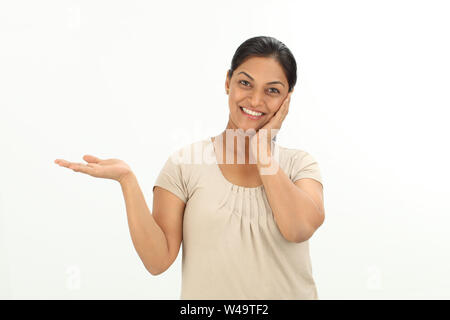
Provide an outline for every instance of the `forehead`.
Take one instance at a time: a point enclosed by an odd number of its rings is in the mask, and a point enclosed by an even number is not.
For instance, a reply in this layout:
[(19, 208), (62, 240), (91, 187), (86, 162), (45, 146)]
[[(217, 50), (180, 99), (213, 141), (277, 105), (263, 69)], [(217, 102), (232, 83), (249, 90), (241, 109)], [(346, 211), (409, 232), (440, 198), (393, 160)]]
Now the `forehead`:
[(233, 73), (237, 75), (240, 71), (244, 71), (251, 75), (257, 82), (259, 80), (264, 81), (273, 81), (278, 80), (287, 83), (287, 79), (281, 66), (276, 60), (272, 58), (262, 57), (250, 57), (243, 62), (236, 70), (236, 71)]

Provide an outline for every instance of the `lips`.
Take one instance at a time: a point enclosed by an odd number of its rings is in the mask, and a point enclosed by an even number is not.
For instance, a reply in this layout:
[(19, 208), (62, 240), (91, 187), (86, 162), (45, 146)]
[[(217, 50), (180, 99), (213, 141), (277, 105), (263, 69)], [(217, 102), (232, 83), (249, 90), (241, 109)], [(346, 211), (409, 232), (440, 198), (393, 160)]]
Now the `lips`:
[(239, 107), (243, 115), (247, 117), (247, 118), (251, 120), (255, 120), (255, 121), (263, 118), (265, 116), (264, 112), (262, 115), (258, 116), (254, 116), (249, 114), (245, 112), (244, 111), (240, 105)]
[[(246, 109), (250, 110), (255, 112), (262, 113), (262, 116), (266, 114), (265, 113), (254, 109), (250, 108), (244, 106)], [(242, 111), (243, 106), (240, 106), (239, 106), (241, 109)]]

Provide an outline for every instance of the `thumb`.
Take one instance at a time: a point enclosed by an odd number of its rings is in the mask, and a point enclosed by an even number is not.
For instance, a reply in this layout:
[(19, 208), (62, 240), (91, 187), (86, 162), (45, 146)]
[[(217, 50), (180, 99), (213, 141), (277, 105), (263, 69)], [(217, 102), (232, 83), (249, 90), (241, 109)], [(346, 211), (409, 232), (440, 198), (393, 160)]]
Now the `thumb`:
[(86, 161), (90, 163), (99, 163), (101, 160), (98, 158), (94, 156), (90, 155), (85, 155), (84, 154), (83, 159)]

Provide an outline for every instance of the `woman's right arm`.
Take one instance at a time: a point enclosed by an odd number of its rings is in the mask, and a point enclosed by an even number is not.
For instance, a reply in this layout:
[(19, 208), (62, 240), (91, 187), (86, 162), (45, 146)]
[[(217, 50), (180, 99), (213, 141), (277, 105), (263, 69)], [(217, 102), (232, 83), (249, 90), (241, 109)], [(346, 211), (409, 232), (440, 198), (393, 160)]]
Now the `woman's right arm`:
[(162, 188), (155, 186), (153, 196), (153, 215), (150, 211), (146, 203), (136, 177), (129, 166), (124, 161), (117, 159), (109, 159), (103, 160), (91, 155), (85, 155), (83, 158), (88, 164), (67, 161), (63, 159), (57, 159), (53, 162), (59, 165), (94, 177), (116, 180), (120, 183), (125, 201), (129, 228), (133, 244), (146, 269), (153, 275), (157, 275), (167, 270), (177, 257), (182, 239), (182, 228), (185, 203), (172, 193)]
[(138, 183), (136, 176), (131, 172), (120, 180), (120, 184), (122, 189), (125, 201), (129, 228), (133, 244), (146, 269), (153, 275), (161, 274), (169, 268), (175, 260), (178, 254), (182, 239), (182, 224), (185, 205), (181, 200), (170, 192), (157, 186), (155, 187), (153, 196), (153, 214), (150, 212)]

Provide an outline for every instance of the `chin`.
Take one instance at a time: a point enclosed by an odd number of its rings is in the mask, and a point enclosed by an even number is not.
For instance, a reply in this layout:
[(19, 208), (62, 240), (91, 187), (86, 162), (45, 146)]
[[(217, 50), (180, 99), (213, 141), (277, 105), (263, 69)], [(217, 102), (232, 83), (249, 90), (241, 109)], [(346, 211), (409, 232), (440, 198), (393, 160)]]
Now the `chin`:
[(233, 122), (237, 128), (243, 130), (245, 133), (246, 131), (251, 129), (255, 130), (256, 133), (264, 124), (259, 124), (261, 125), (256, 124), (256, 123), (252, 125), (251, 123), (247, 123), (245, 122), (243, 123), (239, 121), (233, 121)]
[(256, 133), (260, 128), (261, 127), (252, 126), (246, 125), (248, 126), (240, 126), (239, 128), (243, 130), (244, 132), (251, 133), (247, 131), (250, 130), (254, 130)]

